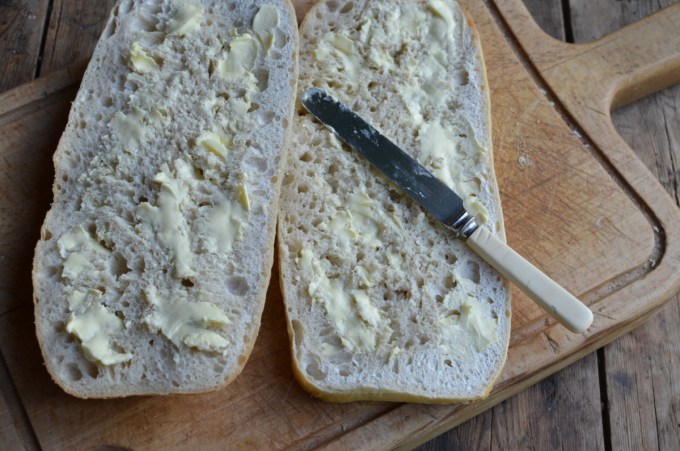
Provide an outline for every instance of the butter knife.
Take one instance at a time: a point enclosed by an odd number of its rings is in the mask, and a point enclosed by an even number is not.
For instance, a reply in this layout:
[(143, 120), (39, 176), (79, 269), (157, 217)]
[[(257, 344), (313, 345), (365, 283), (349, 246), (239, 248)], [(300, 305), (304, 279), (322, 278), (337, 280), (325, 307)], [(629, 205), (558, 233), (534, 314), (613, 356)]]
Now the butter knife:
[(592, 324), (593, 316), (588, 307), (495, 236), (464, 208), (462, 198), (406, 153), (345, 105), (319, 88), (309, 88), (301, 96), (302, 105), (324, 124), (329, 127), (345, 142), (360, 154), (404, 191), (435, 218), (450, 229), (480, 256), (500, 273), (515, 284), (545, 311), (572, 332), (582, 333)]

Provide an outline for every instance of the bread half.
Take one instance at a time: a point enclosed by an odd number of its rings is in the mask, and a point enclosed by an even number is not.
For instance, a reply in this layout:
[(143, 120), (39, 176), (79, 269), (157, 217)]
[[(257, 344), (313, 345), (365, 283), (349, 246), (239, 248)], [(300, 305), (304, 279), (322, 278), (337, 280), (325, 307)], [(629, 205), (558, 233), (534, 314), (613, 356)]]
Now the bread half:
[(47, 369), (64, 391), (80, 397), (113, 397), (130, 395), (203, 392), (221, 387), (238, 376), (253, 347), (259, 326), (273, 259), (274, 236), (284, 150), (293, 109), (297, 72), (297, 21), (288, 0), (224, 1), (216, 0), (123, 0), (115, 6), (87, 69), (54, 158), (55, 169), (54, 202), (45, 219), (34, 260), (34, 293), (36, 328)]
[[(510, 331), (510, 301), (507, 283), (451, 232), (428, 215), (298, 104), (283, 185), (279, 225), (280, 269), (295, 372), (302, 385), (313, 394), (330, 401), (375, 400), (431, 402), (469, 401), (487, 396), (505, 361)], [(311, 85), (322, 88), (355, 110), (462, 196), (468, 210), (504, 240), (502, 213), (493, 165), (488, 89), (480, 44), (472, 23), (454, 1), (323, 1), (309, 11), (301, 27), (299, 94)]]

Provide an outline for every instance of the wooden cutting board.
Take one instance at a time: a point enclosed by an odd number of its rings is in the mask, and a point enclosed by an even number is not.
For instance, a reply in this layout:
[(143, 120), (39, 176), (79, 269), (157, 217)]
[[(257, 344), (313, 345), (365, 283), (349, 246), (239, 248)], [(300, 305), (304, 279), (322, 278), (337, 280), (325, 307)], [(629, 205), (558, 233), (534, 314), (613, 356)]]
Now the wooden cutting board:
[[(201, 395), (89, 401), (66, 396), (48, 377), (34, 336), (30, 278), (32, 252), (42, 220), (51, 200), (52, 156), (78, 86), (83, 66), (52, 74), (0, 96), (0, 347), (21, 404), (41, 446), (46, 449), (90, 449), (105, 445), (132, 449), (199, 448), (310, 448), (324, 446), (341, 449), (410, 447), (444, 431), (520, 391), (642, 323), (680, 287), (680, 213), (668, 195), (612, 128), (609, 110), (680, 80), (680, 4), (594, 43), (575, 46), (553, 40), (539, 30), (519, 0), (475, 1), (462, 1), (478, 26), (485, 54), (491, 90), (495, 159), (510, 244), (591, 306), (596, 318), (588, 333), (574, 336), (552, 321), (518, 291), (513, 291), (513, 330), (507, 364), (496, 388), (486, 400), (467, 405), (434, 406), (390, 403), (329, 404), (314, 399), (299, 388), (291, 372), (283, 307), (278, 285), (278, 268), (274, 268), (260, 335), (242, 375), (223, 391)], [(310, 2), (298, 1), (299, 18)]]

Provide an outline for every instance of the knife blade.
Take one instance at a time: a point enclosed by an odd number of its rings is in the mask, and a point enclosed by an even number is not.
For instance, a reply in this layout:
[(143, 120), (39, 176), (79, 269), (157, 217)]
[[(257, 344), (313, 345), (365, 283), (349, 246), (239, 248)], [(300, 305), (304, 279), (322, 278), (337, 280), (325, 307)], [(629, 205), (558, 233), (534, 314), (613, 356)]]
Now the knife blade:
[(479, 224), (476, 218), (465, 210), (462, 198), (438, 179), (429, 171), (352, 110), (319, 88), (309, 88), (301, 95), (301, 102), (310, 113), (335, 132), (337, 136), (370, 162), (375, 167), (390, 179), (436, 219), (445, 225), (468, 244), (475, 252), (503, 275), (514, 283), (549, 314), (574, 333), (584, 332), (592, 323), (593, 315), (588, 307), (495, 236), (485, 227)]

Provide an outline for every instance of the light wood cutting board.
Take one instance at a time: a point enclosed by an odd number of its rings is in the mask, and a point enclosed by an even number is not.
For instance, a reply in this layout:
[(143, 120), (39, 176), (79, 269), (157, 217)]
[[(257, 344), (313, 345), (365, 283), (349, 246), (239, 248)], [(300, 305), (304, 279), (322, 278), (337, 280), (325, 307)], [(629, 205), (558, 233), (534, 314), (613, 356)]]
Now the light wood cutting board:
[[(30, 279), (32, 253), (42, 219), (51, 199), (52, 156), (82, 75), (82, 66), (50, 75), (0, 96), (0, 322), (0, 347), (20, 398), (40, 445), (47, 449), (88, 449), (105, 445), (136, 449), (155, 448), (310, 448), (325, 445), (334, 449), (411, 447), (460, 423), (565, 366), (645, 321), (680, 285), (680, 214), (675, 204), (613, 129), (609, 110), (680, 80), (680, 4), (594, 43), (575, 46), (553, 40), (538, 29), (519, 0), (463, 1), (478, 27), (485, 55), (491, 90), (495, 159), (510, 244), (591, 306), (595, 313), (595, 323), (585, 335), (573, 335), (552, 321), (518, 291), (513, 291), (513, 331), (507, 364), (496, 388), (486, 400), (468, 405), (434, 406), (388, 403), (329, 404), (314, 399), (299, 388), (291, 372), (283, 308), (278, 285), (278, 268), (274, 268), (260, 335), (242, 376), (224, 390), (202, 395), (87, 401), (68, 396), (52, 383), (43, 365), (34, 334)], [(311, 2), (297, 1), (299, 18)]]

